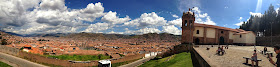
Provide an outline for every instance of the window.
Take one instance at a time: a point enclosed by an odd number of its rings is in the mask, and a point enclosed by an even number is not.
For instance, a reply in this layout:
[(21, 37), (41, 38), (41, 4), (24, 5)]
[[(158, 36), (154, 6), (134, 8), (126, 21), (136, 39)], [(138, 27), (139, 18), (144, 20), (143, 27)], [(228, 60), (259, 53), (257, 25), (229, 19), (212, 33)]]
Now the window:
[(240, 35), (240, 39), (242, 37), (241, 33)]
[(196, 34), (199, 34), (199, 30), (197, 30)]
[(223, 31), (220, 32), (223, 33)]
[(189, 25), (187, 24), (187, 20), (185, 20), (185, 26)]

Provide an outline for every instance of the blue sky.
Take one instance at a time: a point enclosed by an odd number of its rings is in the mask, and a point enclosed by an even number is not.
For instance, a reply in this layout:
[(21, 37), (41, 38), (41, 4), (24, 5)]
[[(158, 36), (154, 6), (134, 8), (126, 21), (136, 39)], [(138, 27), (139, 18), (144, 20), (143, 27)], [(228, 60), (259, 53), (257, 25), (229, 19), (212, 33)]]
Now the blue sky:
[[(271, 3), (277, 10), (280, 6), (280, 0), (214, 0), (64, 0), (37, 0), (27, 1), (21, 0), (23, 1), (7, 1), (1, 2), (2, 11), (0, 11), (0, 25), (3, 30), (16, 33), (22, 34), (45, 33), (75, 33), (84, 32), (97, 33), (134, 34), (157, 33), (161, 33), (165, 32), (177, 35), (181, 35), (181, 21), (180, 17), (182, 16), (183, 11), (188, 11), (188, 8), (196, 7), (192, 10), (196, 15), (196, 23), (201, 23), (214, 25), (232, 28), (239, 28), (240, 22), (245, 21), (252, 15), (258, 15), (262, 14), (266, 11)], [(14, 5), (12, 6), (6, 6), (8, 5)]]
[[(105, 9), (105, 12), (112, 11), (117, 12), (120, 17), (125, 17), (126, 15), (131, 16), (129, 17), (133, 19), (137, 18), (143, 13), (155, 12), (160, 16), (164, 17), (168, 21), (176, 19), (176, 18), (171, 16), (174, 14), (180, 17), (181, 17), (182, 13), (182, 10), (181, 12), (179, 6), (180, 4), (178, 3), (185, 0), (137, 0), (87, 0), (81, 1), (73, 0), (65, 0), (66, 4), (69, 8), (78, 9), (86, 7), (87, 4), (91, 3), (102, 2)], [(258, 0), (194, 0), (199, 2), (200, 4), (201, 5), (185, 6), (188, 7), (199, 7), (199, 8), (203, 13), (207, 13), (215, 23), (219, 26), (223, 26), (225, 25), (230, 27), (231, 28), (240, 28), (237, 26), (233, 24), (240, 22), (240, 17), (242, 17), (242, 21), (246, 21), (250, 16), (250, 12), (257, 13), (264, 13), (264, 11), (268, 9), (269, 5), (272, 4), (276, 10), (279, 6), (280, 1), (278, 0), (272, 0), (262, 1), (262, 3), (261, 7), (259, 11), (256, 11)], [(186, 12), (187, 10), (188, 12), (188, 8), (184, 8)], [(192, 3), (192, 1), (189, 2)]]

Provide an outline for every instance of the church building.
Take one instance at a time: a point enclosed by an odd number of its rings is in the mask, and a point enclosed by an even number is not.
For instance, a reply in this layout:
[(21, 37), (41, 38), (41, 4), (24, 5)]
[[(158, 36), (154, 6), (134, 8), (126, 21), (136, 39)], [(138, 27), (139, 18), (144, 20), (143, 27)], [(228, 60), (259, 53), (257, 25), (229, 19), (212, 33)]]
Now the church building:
[(190, 11), (184, 12), (183, 11), (182, 22), (182, 38), (181, 43), (184, 44), (192, 43), (199, 44), (209, 44), (207, 45), (216, 44), (222, 44), (222, 45), (226, 44), (243, 45), (254, 45), (256, 40), (256, 35), (255, 33), (251, 31), (247, 31), (240, 29), (234, 29), (223, 27), (213, 25), (209, 25), (205, 24), (195, 23), (195, 14), (189, 10)]

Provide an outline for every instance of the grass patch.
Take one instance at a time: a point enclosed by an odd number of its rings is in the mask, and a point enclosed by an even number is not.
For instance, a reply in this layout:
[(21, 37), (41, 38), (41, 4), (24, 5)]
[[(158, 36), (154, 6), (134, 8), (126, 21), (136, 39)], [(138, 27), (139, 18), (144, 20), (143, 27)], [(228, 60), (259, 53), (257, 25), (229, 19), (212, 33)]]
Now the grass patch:
[(182, 53), (176, 54), (172, 57), (168, 60), (170, 61), (165, 61), (171, 56), (160, 59), (153, 59), (145, 63), (138, 67), (193, 67), (192, 63), (191, 54), (192, 53), (188, 53), (184, 52)]
[(13, 67), (5, 63), (0, 61), (0, 67)]
[(46, 55), (47, 57), (56, 58), (63, 60), (69, 60), (82, 61), (95, 60), (101, 60), (106, 59), (110, 59), (110, 56), (107, 56), (100, 54), (98, 55), (62, 55), (56, 56), (50, 55)]

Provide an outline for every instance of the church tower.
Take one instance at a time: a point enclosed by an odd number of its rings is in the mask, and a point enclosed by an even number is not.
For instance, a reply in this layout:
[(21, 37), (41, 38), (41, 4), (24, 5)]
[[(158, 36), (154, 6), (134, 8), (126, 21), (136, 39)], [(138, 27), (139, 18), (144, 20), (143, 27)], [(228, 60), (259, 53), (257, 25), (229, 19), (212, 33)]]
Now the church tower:
[(193, 43), (193, 35), (194, 27), (195, 15), (189, 8), (189, 11), (185, 12), (183, 12), (182, 21), (182, 28), (181, 26), (182, 30), (182, 37), (181, 35), (182, 38), (181, 43), (184, 44)]

